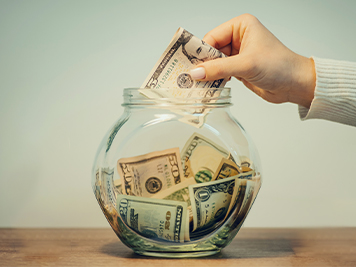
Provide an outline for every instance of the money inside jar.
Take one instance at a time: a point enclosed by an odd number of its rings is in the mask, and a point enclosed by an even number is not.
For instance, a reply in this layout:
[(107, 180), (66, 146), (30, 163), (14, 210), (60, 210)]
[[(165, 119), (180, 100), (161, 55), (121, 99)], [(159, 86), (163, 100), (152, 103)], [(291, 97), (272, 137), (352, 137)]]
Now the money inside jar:
[[(249, 162), (249, 167), (244, 169), (231, 160), (232, 156), (225, 151), (221, 152), (221, 147), (209, 139), (195, 132), (187, 141), (182, 151), (189, 147), (194, 138), (199, 137), (201, 147), (209, 150), (213, 148), (218, 155), (215, 160), (202, 161), (198, 168), (191, 168), (189, 175), (184, 175), (182, 163), (190, 159), (187, 153), (181, 154), (178, 147), (128, 158), (122, 158), (117, 160), (117, 171), (120, 175), (120, 180), (114, 183), (116, 188), (110, 190), (116, 199), (116, 203), (112, 205), (116, 210), (114, 216), (119, 216), (131, 229), (144, 237), (155, 239), (160, 239), (172, 242), (185, 242), (202, 237), (212, 232), (224, 223), (229, 217), (234, 209), (240, 221), (246, 216), (259, 188), (260, 176), (253, 171), (253, 163), (245, 156), (243, 162)], [(197, 179), (197, 174), (203, 170), (212, 170), (211, 174), (207, 175), (204, 180)], [(106, 172), (101, 170), (101, 181), (108, 179)], [(195, 153), (189, 153), (191, 158)]]

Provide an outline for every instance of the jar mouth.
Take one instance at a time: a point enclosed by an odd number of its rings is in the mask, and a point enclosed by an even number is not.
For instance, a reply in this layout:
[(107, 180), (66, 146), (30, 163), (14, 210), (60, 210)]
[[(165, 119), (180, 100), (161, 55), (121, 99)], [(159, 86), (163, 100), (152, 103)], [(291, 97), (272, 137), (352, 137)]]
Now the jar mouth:
[(202, 106), (214, 108), (217, 107), (223, 107), (231, 105), (231, 88), (225, 87), (223, 88), (161, 88), (157, 89), (145, 88), (125, 88), (123, 93), (124, 99), (122, 106), (167, 106), (171, 107), (188, 106)]

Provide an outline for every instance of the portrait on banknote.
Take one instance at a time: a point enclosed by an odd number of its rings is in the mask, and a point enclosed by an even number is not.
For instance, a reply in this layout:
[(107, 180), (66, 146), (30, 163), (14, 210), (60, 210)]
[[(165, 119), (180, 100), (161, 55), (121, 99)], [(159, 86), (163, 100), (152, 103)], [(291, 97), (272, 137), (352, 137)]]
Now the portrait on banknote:
[(193, 36), (188, 41), (182, 44), (182, 50), (183, 54), (187, 57), (190, 62), (195, 65), (202, 63), (206, 61), (218, 58), (223, 57), (223, 53), (209, 45), (202, 40), (199, 40), (197, 37)]

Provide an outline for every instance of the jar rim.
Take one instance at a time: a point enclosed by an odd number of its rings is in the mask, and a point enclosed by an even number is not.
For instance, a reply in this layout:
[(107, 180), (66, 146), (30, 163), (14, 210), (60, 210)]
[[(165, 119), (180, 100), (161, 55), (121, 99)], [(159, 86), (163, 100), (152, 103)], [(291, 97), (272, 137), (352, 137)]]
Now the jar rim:
[(231, 87), (215, 88), (161, 88), (157, 89), (147, 88), (136, 88), (124, 88), (123, 92), (124, 102), (122, 106), (162, 106), (177, 107), (182, 106), (208, 106), (212, 108), (217, 107), (223, 107), (231, 105)]

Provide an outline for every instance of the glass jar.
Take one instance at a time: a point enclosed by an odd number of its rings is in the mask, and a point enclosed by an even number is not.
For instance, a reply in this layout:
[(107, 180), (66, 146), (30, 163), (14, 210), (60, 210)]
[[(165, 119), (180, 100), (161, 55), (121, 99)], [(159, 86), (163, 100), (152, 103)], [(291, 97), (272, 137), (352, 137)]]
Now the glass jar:
[(257, 151), (247, 133), (230, 112), (231, 101), (230, 88), (206, 89), (202, 88), (190, 89), (150, 89), (130, 88), (124, 90), (124, 113), (106, 134), (99, 147), (92, 169), (92, 184), (94, 193), (101, 208), (112, 228), (123, 243), (139, 254), (162, 257), (195, 257), (211, 255), (219, 252), (231, 242), (241, 227), (255, 199), (261, 184), (261, 167)]

